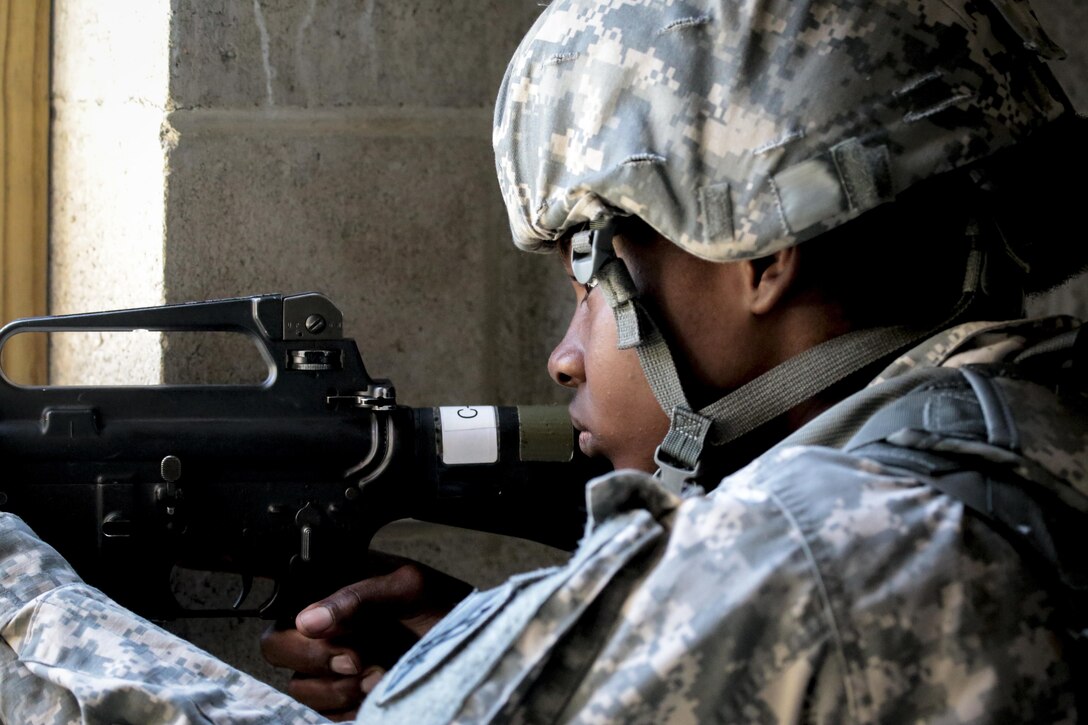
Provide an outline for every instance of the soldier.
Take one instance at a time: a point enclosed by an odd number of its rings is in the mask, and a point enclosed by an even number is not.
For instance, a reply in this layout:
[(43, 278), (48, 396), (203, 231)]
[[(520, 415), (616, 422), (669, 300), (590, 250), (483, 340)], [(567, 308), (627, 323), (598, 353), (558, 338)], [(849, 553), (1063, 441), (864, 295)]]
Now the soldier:
[[(1041, 60), (1058, 54), (1025, 3), (937, 2), (613, 3), (553, 2), (518, 49), (499, 94), (495, 133), (498, 172), (516, 244), (533, 251), (559, 249), (578, 301), (569, 330), (548, 363), (553, 379), (575, 391), (571, 411), (584, 450), (659, 477), (622, 473), (591, 485), (591, 528), (572, 564), (558, 573), (526, 577), (468, 600), (388, 674), (335, 637), (355, 628), (376, 632), (372, 602), (402, 601), (404, 623), (417, 634), (433, 624), (441, 606), (427, 597), (427, 578), (411, 567), (352, 587), (302, 613), (296, 630), (266, 636), (266, 656), (310, 675), (291, 686), (298, 698), (335, 711), (370, 691), (363, 714), (396, 718), (679, 721), (1060, 720), (1074, 717), (1067, 667), (1044, 580), (1068, 576), (1043, 517), (1065, 520), (1084, 510), (1085, 418), (1050, 392), (1073, 343), (1069, 320), (994, 323), (1023, 315), (1023, 293), (1048, 287), (1083, 267), (1084, 252), (1058, 249), (1069, 191), (1046, 181), (1045, 164), (1080, 145), (1063, 95)], [(1040, 385), (1015, 382), (1050, 344), (1066, 349), (1028, 375)], [(1040, 486), (1058, 492), (1066, 503), (1034, 498)]]
[[(1083, 159), (1083, 130), (1042, 60), (1057, 53), (1023, 1), (821, 0), (749, 3), (558, 0), (549, 6), (516, 52), (499, 95), (494, 130), (498, 173), (516, 244), (530, 250), (558, 250), (577, 300), (569, 329), (549, 360), (551, 376), (574, 392), (571, 413), (585, 452), (605, 456), (620, 470), (589, 484), (587, 534), (566, 566), (520, 575), (450, 606), (450, 583), (413, 564), (348, 588), (300, 613), (297, 629), (268, 636), (266, 656), (310, 675), (292, 693), (340, 720), (362, 703), (358, 721), (695, 722), (1076, 721), (1074, 671), (1085, 573), (1070, 540), (1088, 508), (1088, 431), (1083, 382), (1084, 336), (1070, 318), (1022, 321), (1023, 293), (1044, 289), (1086, 266), (1084, 246), (1067, 243), (1077, 191), (1046, 172), (1057, 154)], [(87, 589), (16, 521), (4, 519), (0, 630), (7, 644), (0, 708), (12, 722), (53, 722), (76, 716), (137, 720), (316, 721), (320, 718), (188, 648), (164, 664), (156, 654), (177, 645)], [(376, 609), (422, 637), (388, 672), (374, 666), (373, 651), (343, 646), (340, 633), (381, 631)]]

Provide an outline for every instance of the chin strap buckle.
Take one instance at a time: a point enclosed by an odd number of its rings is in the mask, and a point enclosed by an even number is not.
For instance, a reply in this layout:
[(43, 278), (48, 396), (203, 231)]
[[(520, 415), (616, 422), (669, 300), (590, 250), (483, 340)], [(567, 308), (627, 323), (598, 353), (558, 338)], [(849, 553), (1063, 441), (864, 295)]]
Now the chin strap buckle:
[(670, 490), (678, 494), (686, 487), (697, 483), (703, 471), (701, 459), (707, 436), (713, 423), (711, 419), (694, 412), (685, 406), (679, 405), (674, 407), (670, 416), (670, 428), (664, 439), (655, 452), (654, 459), (658, 467), (657, 475)]
[(696, 462), (693, 466), (689, 467), (671, 459), (662, 451), (662, 447), (658, 445), (654, 455), (654, 462), (659, 467), (655, 475), (670, 492), (679, 495), (687, 488), (696, 484), (702, 473), (702, 462)]

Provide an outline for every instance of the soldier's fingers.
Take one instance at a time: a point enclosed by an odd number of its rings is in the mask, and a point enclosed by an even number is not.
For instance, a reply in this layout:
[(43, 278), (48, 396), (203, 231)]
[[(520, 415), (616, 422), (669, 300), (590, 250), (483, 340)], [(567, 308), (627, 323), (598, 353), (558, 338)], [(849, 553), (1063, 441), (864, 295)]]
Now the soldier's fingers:
[(361, 667), (358, 655), (353, 651), (345, 647), (334, 645), (326, 640), (311, 639), (292, 629), (288, 630), (269, 629), (262, 635), (260, 643), (262, 657), (272, 665), (311, 675), (354, 675), (360, 673)]
[(377, 685), (386, 673), (386, 670), (377, 666), (373, 666), (362, 670), (360, 684), (361, 690), (365, 695), (369, 695)]
[(290, 696), (318, 712), (327, 713), (341, 713), (346, 710), (357, 709), (364, 696), (361, 689), (359, 677), (340, 677), (336, 678), (295, 676), (288, 682), (287, 691)]

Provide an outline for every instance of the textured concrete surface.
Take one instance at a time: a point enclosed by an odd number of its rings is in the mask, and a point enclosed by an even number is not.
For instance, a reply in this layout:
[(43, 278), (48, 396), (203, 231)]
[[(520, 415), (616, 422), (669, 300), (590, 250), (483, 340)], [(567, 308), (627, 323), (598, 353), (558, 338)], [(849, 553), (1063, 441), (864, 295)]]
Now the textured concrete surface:
[(172, 31), (172, 97), (178, 108), (256, 106), (295, 107), (394, 107), (491, 108), (501, 74), (520, 37), (539, 13), (538, 2), (519, 0), (403, 0), (399, 2), (373, 0), (174, 0)]

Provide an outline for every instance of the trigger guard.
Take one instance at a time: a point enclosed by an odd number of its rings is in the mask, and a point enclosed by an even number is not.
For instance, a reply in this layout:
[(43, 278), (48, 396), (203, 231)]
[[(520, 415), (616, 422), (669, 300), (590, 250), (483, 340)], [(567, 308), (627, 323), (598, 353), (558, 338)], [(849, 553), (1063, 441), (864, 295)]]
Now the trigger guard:
[(242, 581), (242, 589), (231, 606), (232, 609), (239, 610), (252, 592), (253, 582), (253, 575), (247, 573), (241, 575)]

